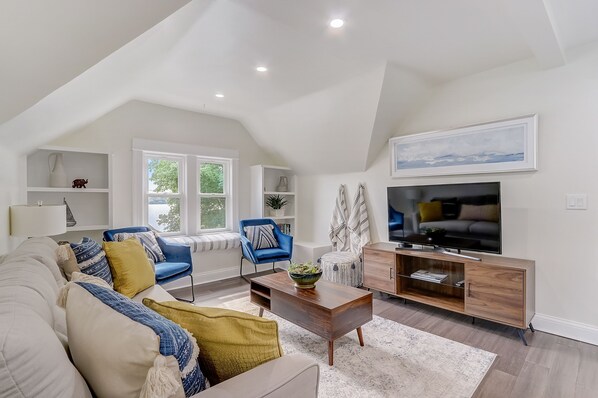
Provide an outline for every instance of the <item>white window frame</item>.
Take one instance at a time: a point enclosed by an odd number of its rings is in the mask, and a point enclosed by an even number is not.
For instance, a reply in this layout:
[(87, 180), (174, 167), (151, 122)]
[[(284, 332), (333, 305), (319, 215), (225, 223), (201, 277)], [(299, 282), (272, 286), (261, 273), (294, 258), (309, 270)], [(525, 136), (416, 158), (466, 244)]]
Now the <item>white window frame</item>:
[[(179, 231), (169, 232), (160, 232), (160, 235), (166, 236), (171, 235), (178, 235), (183, 234), (186, 229), (186, 198), (185, 185), (186, 175), (185, 171), (186, 167), (185, 156), (154, 152), (143, 152), (143, 166), (142, 164), (143, 172), (142, 188), (143, 196), (143, 225), (149, 225), (148, 218), (149, 197), (178, 198), (180, 202), (180, 225)], [(178, 193), (157, 193), (149, 191), (148, 161), (152, 159), (165, 160), (177, 162), (179, 166), (178, 185)]]
[[(231, 192), (231, 185), (232, 179), (231, 168), (232, 159), (215, 158), (198, 156), (196, 159), (197, 185), (197, 234), (217, 232), (228, 231), (232, 231), (232, 223), (233, 213), (232, 208), (233, 202)], [(200, 208), (201, 198), (225, 198), (225, 219), (226, 223), (224, 228), (217, 228), (201, 229), (201, 210)], [(206, 163), (215, 164), (219, 164), (223, 166), (224, 179), (223, 190), (223, 194), (215, 193), (201, 193), (200, 190), (201, 185), (200, 182), (201, 177), (200, 172), (201, 165)]]
[[(239, 174), (239, 151), (230, 149), (206, 147), (186, 144), (149, 140), (134, 138), (132, 144), (133, 156), (132, 207), (133, 213), (132, 217), (133, 225), (147, 225), (147, 200), (145, 194), (147, 190), (147, 164), (145, 155), (171, 157), (184, 159), (183, 163), (182, 176), (179, 180), (179, 188), (181, 196), (181, 230), (179, 235), (188, 235), (205, 234), (223, 231), (238, 231), (239, 200), (238, 196)], [(199, 175), (199, 159), (207, 159), (211, 161), (223, 161), (228, 162), (228, 172), (229, 180), (227, 185), (229, 197), (227, 204), (226, 228), (220, 229), (200, 230), (199, 225)], [(173, 233), (159, 233), (163, 235), (177, 235)]]

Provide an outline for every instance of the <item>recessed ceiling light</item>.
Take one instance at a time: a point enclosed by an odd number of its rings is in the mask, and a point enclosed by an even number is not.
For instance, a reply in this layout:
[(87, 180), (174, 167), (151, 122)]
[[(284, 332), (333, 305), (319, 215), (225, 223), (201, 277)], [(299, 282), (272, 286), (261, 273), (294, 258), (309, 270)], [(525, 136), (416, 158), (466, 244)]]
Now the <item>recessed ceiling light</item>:
[(215, 97), (220, 98), (224, 98), (224, 94), (220, 93), (216, 93), (215, 96)]
[(257, 68), (256, 66), (256, 71), (261, 72), (267, 72), (268, 70), (268, 68), (264, 66), (258, 66)]
[(330, 21), (330, 26), (333, 28), (339, 28), (343, 26), (344, 24), (344, 20), (340, 19), (334, 19)]

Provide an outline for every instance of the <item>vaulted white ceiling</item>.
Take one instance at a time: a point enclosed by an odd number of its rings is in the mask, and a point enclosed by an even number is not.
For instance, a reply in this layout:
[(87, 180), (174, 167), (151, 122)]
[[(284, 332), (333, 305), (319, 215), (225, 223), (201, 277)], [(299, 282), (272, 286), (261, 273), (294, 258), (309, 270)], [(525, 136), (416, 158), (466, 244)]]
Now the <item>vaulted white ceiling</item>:
[[(543, 69), (565, 64), (567, 49), (598, 39), (598, 2), (591, 0), (371, 0), (193, 0), (134, 40), (130, 40), (187, 1), (131, 0), (62, 0), (53, 3), (37, 0), (35, 6), (26, 7), (16, 0), (9, 0), (0, 8), (0, 50), (10, 61), (0, 63), (0, 123), (0, 135), (3, 145), (18, 132), (20, 139), (12, 144), (15, 149), (25, 150), (84, 125), (133, 98), (241, 120), (259, 144), (303, 173), (365, 170), (402, 121), (418, 108), (437, 84), (534, 56)], [(327, 26), (330, 19), (339, 17), (347, 22), (337, 31)], [(267, 65), (267, 74), (255, 72), (256, 65)], [(224, 93), (224, 98), (214, 98), (216, 92)]]

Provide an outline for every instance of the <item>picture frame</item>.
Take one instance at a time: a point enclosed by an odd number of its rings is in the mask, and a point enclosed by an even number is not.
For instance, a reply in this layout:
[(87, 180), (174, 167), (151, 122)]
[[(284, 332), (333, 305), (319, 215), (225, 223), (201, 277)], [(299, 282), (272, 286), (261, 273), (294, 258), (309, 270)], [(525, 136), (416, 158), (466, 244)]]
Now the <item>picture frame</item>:
[(436, 131), (391, 138), (389, 142), (392, 177), (411, 177), (468, 174), (510, 172), (533, 171), (537, 170), (537, 113), (515, 118), (479, 124), (441, 131)]

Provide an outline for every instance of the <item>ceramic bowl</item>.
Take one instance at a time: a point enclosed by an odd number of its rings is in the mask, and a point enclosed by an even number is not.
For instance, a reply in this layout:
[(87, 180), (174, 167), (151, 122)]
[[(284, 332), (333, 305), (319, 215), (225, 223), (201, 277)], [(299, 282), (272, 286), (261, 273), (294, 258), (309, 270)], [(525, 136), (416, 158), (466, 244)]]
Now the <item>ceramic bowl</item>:
[(294, 281), (296, 288), (307, 289), (314, 288), (316, 282), (320, 279), (322, 275), (321, 269), (318, 273), (304, 274), (293, 273), (289, 272), (288, 274), (290, 278)]

